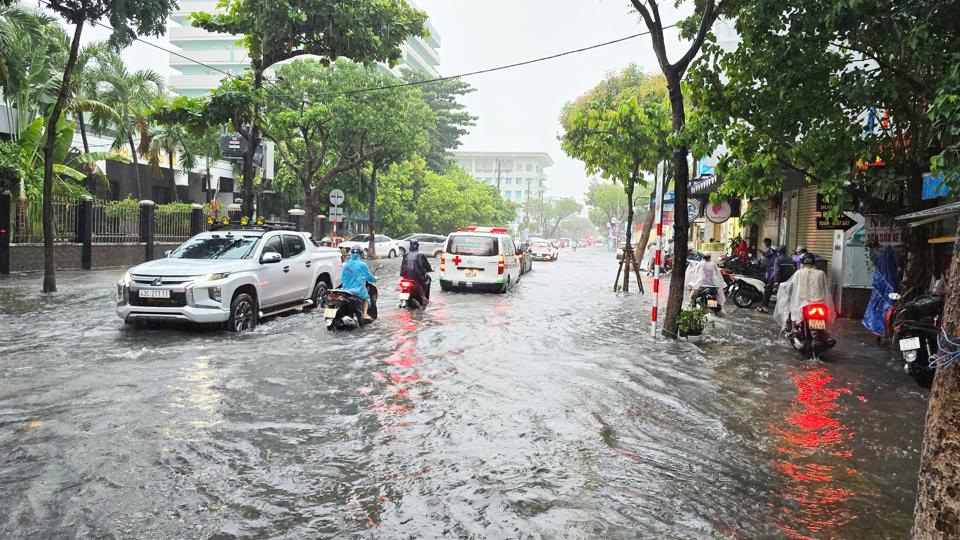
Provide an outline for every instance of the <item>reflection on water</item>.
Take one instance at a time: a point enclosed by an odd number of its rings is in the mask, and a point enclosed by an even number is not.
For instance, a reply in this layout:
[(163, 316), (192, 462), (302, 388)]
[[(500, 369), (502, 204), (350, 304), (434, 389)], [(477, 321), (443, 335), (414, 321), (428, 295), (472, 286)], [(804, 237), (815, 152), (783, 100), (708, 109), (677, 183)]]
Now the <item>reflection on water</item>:
[(196, 430), (209, 428), (221, 423), (223, 419), (221, 409), (223, 397), (216, 387), (222, 382), (219, 369), (210, 365), (211, 355), (200, 355), (191, 363), (179, 370), (172, 382), (168, 386), (170, 407), (182, 410), (174, 418), (190, 418), (186, 424), (179, 422), (168, 427), (170, 436), (187, 437)]
[(852, 465), (853, 454), (850, 443), (856, 434), (836, 418), (838, 399), (851, 393), (849, 388), (832, 386), (833, 378), (825, 368), (800, 368), (789, 374), (798, 391), (788, 413), (781, 423), (769, 426), (776, 439), (778, 457), (771, 466), (781, 474), (783, 505), (775, 510), (777, 527), (788, 537), (798, 539), (835, 537), (842, 527), (857, 518), (845, 503), (857, 494), (853, 489), (857, 472)]

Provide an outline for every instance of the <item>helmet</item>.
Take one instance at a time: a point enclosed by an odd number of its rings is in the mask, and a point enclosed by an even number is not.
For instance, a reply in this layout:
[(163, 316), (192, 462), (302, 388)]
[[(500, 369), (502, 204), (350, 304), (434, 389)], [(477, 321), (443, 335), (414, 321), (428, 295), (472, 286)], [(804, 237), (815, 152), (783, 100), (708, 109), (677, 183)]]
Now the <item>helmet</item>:
[(414, 252), (419, 250), (419, 242), (416, 240), (411, 240), (409, 243), (409, 250), (410, 252)]
[(803, 245), (798, 245), (795, 250), (795, 253), (798, 254), (806, 253), (807, 251), (806, 247)]
[(710, 261), (712, 257), (712, 255), (708, 253), (705, 253), (702, 255), (702, 259), (708, 261)]
[(811, 265), (811, 266), (815, 264), (816, 260), (815, 256), (811, 253), (805, 252), (800, 258), (800, 263), (803, 265)]
[(782, 245), (777, 248), (777, 253), (781, 255), (786, 255), (788, 251), (786, 245)]
[(353, 254), (357, 254), (361, 256), (362, 257), (364, 253), (364, 249), (358, 246), (355, 246), (350, 249), (350, 253)]

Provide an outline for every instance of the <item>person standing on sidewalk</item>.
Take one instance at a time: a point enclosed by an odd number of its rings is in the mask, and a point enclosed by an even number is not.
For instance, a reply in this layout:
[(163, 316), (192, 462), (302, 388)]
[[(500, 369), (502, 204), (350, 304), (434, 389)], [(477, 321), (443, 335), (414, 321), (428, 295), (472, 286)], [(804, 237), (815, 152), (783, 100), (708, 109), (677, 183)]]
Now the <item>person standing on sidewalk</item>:
[(788, 280), (792, 275), (795, 269), (793, 259), (788, 255), (786, 246), (781, 246), (777, 248), (776, 257), (773, 261), (772, 274), (769, 267), (768, 272), (769, 276), (767, 280), (761, 305), (757, 308), (757, 312), (768, 313), (769, 309), (770, 300), (773, 295), (774, 288), (778, 283), (782, 283)]

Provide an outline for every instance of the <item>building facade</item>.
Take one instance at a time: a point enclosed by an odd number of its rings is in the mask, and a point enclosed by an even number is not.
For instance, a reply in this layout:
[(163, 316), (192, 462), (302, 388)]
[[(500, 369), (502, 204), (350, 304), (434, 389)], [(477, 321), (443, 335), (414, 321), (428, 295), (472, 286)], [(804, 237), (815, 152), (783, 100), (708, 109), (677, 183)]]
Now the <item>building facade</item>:
[(501, 196), (506, 200), (516, 203), (519, 207), (516, 221), (521, 221), (525, 215), (524, 211), (529, 202), (543, 200), (546, 189), (546, 180), (545, 169), (553, 165), (553, 161), (548, 154), (540, 152), (463, 152), (454, 152), (454, 159), (458, 166), (477, 180), (488, 185), (496, 187)]
[[(171, 44), (179, 48), (182, 52), (169, 55), (169, 66), (180, 73), (170, 76), (169, 87), (177, 94), (192, 97), (198, 97), (217, 87), (226, 73), (239, 75), (249, 68), (249, 59), (244, 48), (238, 42), (239, 36), (211, 32), (191, 26), (189, 19), (192, 12), (222, 13), (216, 0), (180, 0), (178, 9), (171, 15), (172, 24), (168, 28), (168, 34)], [(402, 45), (402, 57), (396, 71), (403, 66), (418, 70), (432, 76), (438, 76), (440, 36), (428, 21), (427, 26), (430, 36), (426, 38), (410, 38)]]

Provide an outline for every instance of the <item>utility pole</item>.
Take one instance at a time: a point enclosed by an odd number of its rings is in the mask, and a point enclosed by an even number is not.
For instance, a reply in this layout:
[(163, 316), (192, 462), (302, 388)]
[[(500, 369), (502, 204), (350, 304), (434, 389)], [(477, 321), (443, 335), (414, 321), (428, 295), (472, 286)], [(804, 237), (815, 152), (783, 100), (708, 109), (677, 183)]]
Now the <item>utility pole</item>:
[(501, 194), (501, 162), (498, 158), (496, 168), (497, 192), (499, 196), (500, 192)]

